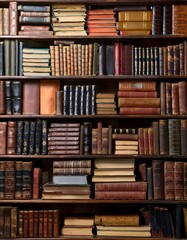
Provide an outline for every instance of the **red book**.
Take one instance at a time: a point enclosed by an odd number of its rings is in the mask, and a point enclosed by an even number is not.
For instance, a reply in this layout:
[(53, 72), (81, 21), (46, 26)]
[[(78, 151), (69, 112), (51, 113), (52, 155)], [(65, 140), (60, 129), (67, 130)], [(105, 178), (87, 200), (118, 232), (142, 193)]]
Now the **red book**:
[(40, 190), (41, 174), (41, 169), (39, 168), (34, 168), (33, 171), (33, 199), (39, 199), (40, 197)]
[(106, 33), (104, 32), (112, 33), (116, 33), (116, 28), (114, 27), (104, 27), (106, 26), (101, 27), (103, 26), (97, 27), (90, 26), (89, 28), (88, 26), (88, 32), (91, 33)]
[(95, 191), (99, 192), (99, 191), (103, 192), (104, 191), (116, 191), (120, 192), (127, 191), (147, 191), (147, 182), (139, 181), (135, 181), (137, 182), (122, 182), (104, 183), (95, 183)]
[(155, 91), (143, 91), (145, 92), (141, 91), (143, 92), (137, 91), (118, 91), (117, 93), (117, 97), (140, 97), (142, 98), (153, 97), (151, 98), (155, 97), (156, 99), (157, 95), (157, 92)]
[(121, 107), (119, 110), (119, 114), (126, 115), (156, 115), (160, 114), (160, 108), (152, 108), (154, 107), (146, 108), (141, 108), (143, 107), (136, 108), (132, 107), (134, 108), (130, 107)]
[(120, 57), (121, 53), (121, 46), (122, 44), (118, 42), (117, 42), (115, 43), (114, 44), (114, 75), (120, 75), (120, 63), (121, 55)]
[(164, 190), (165, 200), (173, 200), (175, 199), (174, 184), (175, 180), (174, 182), (174, 162), (170, 161), (165, 161), (164, 164), (164, 187), (165, 185)]
[(146, 191), (121, 191), (123, 192), (119, 191), (107, 191), (97, 192), (96, 190), (95, 195), (95, 199), (102, 199), (119, 200), (146, 200)]
[(93, 20), (100, 19), (115, 19), (114, 16), (114, 14), (91, 14), (93, 15), (88, 15), (87, 18), (89, 20), (95, 19)]
[(181, 115), (183, 115), (187, 114), (187, 93), (186, 95), (187, 89), (187, 83), (186, 81), (182, 81), (178, 83), (179, 85), (179, 110)]
[(96, 10), (88, 10), (87, 13), (88, 17), (90, 15), (101, 14), (101, 15), (105, 14), (109, 15), (107, 14), (113, 14), (114, 16), (114, 13), (113, 9), (100, 9)]

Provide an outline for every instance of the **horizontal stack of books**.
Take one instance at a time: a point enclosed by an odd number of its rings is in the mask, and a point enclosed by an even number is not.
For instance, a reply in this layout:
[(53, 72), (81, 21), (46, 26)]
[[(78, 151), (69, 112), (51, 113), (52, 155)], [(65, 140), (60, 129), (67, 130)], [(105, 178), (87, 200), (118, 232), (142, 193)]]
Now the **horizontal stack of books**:
[(86, 8), (84, 4), (53, 4), (52, 7), (52, 26), (54, 34), (54, 35), (59, 36), (83, 36), (87, 35), (85, 28)]
[(113, 9), (95, 9), (91, 10), (91, 9), (87, 11), (87, 23), (88, 35), (94, 36), (117, 36), (116, 25), (116, 20), (115, 18)]
[(23, 69), (23, 75), (26, 76), (49, 76), (51, 73), (51, 68), (49, 63), (50, 61), (50, 55), (49, 48), (33, 48), (23, 47), (22, 53)]
[(117, 114), (116, 104), (115, 99), (115, 93), (97, 93), (96, 96), (96, 114)]
[(53, 164), (53, 170), (52, 183), (50, 182), (46, 183), (43, 187), (43, 191), (42, 196), (43, 199), (90, 199), (90, 192), (89, 177), (91, 174), (91, 160), (67, 160), (62, 161), (54, 161)]
[(44, 6), (18, 5), (19, 15), (19, 24), (20, 26), (19, 35), (29, 35), (27, 36), (34, 35), (41, 35), (50, 36), (54, 34), (52, 33), (54, 32), (50, 31), (50, 21), (51, 23), (50, 16), (50, 6)]
[(95, 217), (89, 217), (79, 216), (77, 217), (65, 217), (64, 220), (63, 227), (61, 228), (61, 232), (62, 236), (93, 236), (94, 218)]

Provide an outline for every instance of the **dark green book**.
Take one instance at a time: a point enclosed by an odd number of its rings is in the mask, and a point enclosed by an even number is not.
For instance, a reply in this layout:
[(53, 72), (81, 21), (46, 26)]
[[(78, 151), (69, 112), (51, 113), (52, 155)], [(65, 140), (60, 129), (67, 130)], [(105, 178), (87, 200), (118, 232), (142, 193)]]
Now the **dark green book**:
[(35, 140), (35, 148), (34, 146), (35, 150), (35, 154), (37, 155), (41, 154), (41, 145), (42, 129), (42, 121), (41, 119), (37, 119), (36, 121), (36, 125)]
[(22, 121), (17, 121), (17, 130), (16, 137), (17, 135), (16, 144), (16, 154), (22, 154), (23, 137), (23, 128), (24, 122)]
[(41, 142), (42, 140), (41, 149), (41, 154), (43, 155), (47, 155), (47, 145), (48, 133), (47, 129), (48, 131), (47, 124), (47, 120), (42, 120), (42, 137)]
[(29, 147), (28, 154), (31, 155), (35, 153), (35, 139), (36, 127), (36, 123), (35, 121), (31, 121), (30, 124), (29, 140)]
[(29, 121), (24, 121), (23, 134), (23, 142), (22, 153), (23, 155), (27, 155), (28, 154), (29, 142), (29, 137), (30, 123)]

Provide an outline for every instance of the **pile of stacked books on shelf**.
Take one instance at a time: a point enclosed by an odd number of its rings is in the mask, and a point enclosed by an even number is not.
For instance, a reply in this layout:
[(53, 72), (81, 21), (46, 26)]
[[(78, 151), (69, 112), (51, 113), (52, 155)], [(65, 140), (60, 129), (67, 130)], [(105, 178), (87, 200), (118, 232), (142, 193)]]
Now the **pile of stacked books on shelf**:
[(126, 6), (124, 7), (116, 7), (115, 10), (117, 12), (118, 18), (118, 22), (116, 23), (116, 27), (119, 32), (120, 35), (149, 35), (151, 34), (152, 24), (152, 11), (148, 10), (147, 6), (138, 6), (134, 7), (130, 6), (131, 7)]
[(19, 24), (20, 26), (19, 35), (29, 35), (27, 36), (34, 35), (41, 35), (50, 36), (54, 34), (52, 33), (54, 32), (50, 31), (50, 6), (41, 6), (23, 5), (18, 5), (19, 15)]
[(136, 129), (132, 128), (115, 128), (113, 131), (112, 138), (114, 141), (114, 154), (116, 155), (121, 154), (125, 154), (134, 155), (138, 154), (138, 134), (136, 133)]
[(26, 76), (49, 76), (51, 73), (51, 68), (49, 63), (50, 61), (50, 57), (49, 48), (37, 48), (23, 47), (22, 53), (23, 69), (23, 75)]
[(115, 98), (115, 93), (97, 93), (96, 96), (96, 113), (99, 114), (117, 114)]
[(115, 18), (113, 9), (95, 9), (91, 10), (91, 9), (87, 11), (87, 25), (88, 35), (94, 36), (117, 36), (116, 25), (116, 20)]
[(87, 35), (85, 28), (86, 8), (84, 4), (53, 4), (52, 7), (52, 26), (54, 34), (54, 35), (59, 36), (83, 36)]
[(93, 236), (94, 218), (95, 217), (90, 217), (78, 216), (76, 217), (65, 217), (64, 220), (62, 228), (61, 227), (61, 232), (62, 236)]
[(91, 160), (67, 160), (62, 161), (54, 161), (53, 164), (53, 173), (52, 182), (47, 182), (49, 183), (44, 184), (43, 188), (42, 197), (44, 199), (90, 199), (90, 192), (89, 177), (91, 174)]
[(96, 215), (95, 217), (95, 221), (97, 236), (104, 237), (102, 236), (117, 237), (151, 237), (151, 229), (150, 225), (140, 225), (140, 216), (137, 214), (131, 214), (127, 215)]

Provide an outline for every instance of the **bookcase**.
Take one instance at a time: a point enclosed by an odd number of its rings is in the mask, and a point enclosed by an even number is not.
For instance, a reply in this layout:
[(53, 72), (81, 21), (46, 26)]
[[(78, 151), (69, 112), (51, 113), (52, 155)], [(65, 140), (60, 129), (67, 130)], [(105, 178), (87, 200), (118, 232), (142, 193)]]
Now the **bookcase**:
[[(18, 1), (0, 0), (0, 7), (0, 221), (0, 238), (41, 239), (145, 239), (149, 238), (160, 239), (168, 238), (187, 239), (187, 75), (187, 1), (170, 0), (101, 0), (46, 0)], [(64, 16), (60, 15), (64, 4)], [(61, 20), (71, 18), (71, 13), (73, 20)]]

